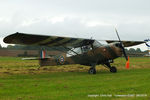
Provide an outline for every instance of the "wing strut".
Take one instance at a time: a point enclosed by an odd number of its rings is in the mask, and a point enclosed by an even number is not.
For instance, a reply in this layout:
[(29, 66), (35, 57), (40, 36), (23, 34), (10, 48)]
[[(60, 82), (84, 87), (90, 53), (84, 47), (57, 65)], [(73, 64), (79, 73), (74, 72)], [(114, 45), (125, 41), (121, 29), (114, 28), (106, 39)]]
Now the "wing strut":
[(63, 46), (64, 48), (69, 50), (73, 52), (77, 55), (80, 55), (78, 53), (69, 48)]

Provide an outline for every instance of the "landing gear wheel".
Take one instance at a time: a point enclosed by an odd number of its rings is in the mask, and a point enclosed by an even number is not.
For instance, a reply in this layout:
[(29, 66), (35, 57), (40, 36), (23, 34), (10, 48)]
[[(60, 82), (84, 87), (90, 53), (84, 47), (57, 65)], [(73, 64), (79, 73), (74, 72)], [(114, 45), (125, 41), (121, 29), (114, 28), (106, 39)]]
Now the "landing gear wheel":
[(110, 68), (110, 72), (115, 73), (117, 72), (117, 68), (113, 66), (111, 67)]
[(90, 68), (89, 70), (89, 74), (96, 74), (96, 69), (94, 68)]

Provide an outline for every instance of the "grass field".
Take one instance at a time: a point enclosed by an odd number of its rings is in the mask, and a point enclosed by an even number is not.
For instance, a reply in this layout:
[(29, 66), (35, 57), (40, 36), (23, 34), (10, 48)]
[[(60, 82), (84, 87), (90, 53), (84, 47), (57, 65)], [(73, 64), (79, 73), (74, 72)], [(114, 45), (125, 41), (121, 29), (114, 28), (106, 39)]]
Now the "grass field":
[[(32, 61), (24, 61), (19, 58), (0, 57), (0, 100), (88, 100), (95, 100), (95, 99), (99, 100), (101, 99), (108, 100), (112, 99), (113, 100), (150, 100), (150, 58), (130, 58), (130, 69), (128, 70), (125, 69), (125, 62), (124, 58), (117, 59), (113, 65), (117, 66), (118, 70), (118, 73), (111, 73), (105, 68), (101, 66), (97, 66), (98, 71), (96, 75), (89, 75), (87, 72), (90, 67), (78, 65), (56, 66), (43, 67), (38, 70), (39, 64), (38, 66), (38, 61), (30, 60)], [(123, 95), (126, 97), (119, 97), (119, 95)]]

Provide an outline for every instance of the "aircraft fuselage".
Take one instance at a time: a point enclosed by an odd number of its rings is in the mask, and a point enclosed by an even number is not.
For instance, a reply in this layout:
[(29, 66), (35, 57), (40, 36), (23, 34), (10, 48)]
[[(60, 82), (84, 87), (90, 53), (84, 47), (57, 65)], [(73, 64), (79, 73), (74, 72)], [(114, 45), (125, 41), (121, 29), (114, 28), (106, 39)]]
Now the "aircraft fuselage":
[(90, 50), (87, 52), (80, 54), (69, 57), (61, 56), (56, 57), (58, 58), (54, 58), (44, 59), (40, 60), (40, 65), (43, 66), (48, 66), (59, 65), (74, 64), (78, 64), (92, 66), (90, 65), (94, 63), (99, 64), (103, 64), (103, 63), (108, 61), (111, 60), (112, 60), (121, 56), (122, 56), (122, 49), (115, 46), (111, 44), (109, 45), (101, 46), (94, 49)]

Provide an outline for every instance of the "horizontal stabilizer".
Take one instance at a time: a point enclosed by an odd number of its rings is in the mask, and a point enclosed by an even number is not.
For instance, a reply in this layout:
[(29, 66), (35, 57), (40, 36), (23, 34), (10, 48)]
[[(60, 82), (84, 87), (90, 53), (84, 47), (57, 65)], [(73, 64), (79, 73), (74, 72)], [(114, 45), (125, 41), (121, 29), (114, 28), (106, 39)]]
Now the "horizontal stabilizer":
[(38, 60), (40, 58), (22, 58), (22, 60)]
[(40, 58), (32, 57), (34, 58), (22, 58), (22, 60), (39, 60), (48, 59), (52, 57)]

